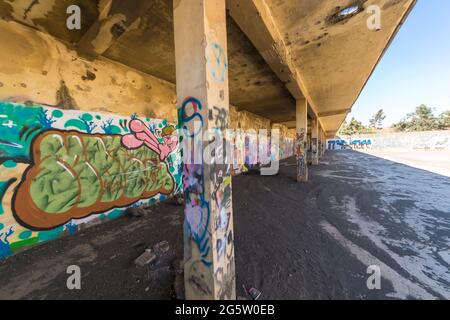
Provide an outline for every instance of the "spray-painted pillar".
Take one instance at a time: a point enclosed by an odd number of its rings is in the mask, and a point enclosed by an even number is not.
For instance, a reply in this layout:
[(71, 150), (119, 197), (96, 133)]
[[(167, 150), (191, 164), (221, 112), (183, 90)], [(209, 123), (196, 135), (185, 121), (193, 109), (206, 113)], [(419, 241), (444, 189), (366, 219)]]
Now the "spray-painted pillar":
[(323, 157), (324, 153), (325, 140), (324, 136), (324, 132), (322, 126), (320, 126), (319, 136), (320, 138), (319, 150), (319, 154), (320, 158)]
[(194, 141), (190, 146), (194, 151), (194, 159), (186, 156), (187, 143), (183, 143), (183, 181), (185, 201), (184, 262), (185, 293), (186, 299), (236, 299), (235, 277), (234, 244), (231, 185), (231, 166), (219, 159), (222, 148), (215, 149), (208, 158), (202, 156), (202, 151), (213, 149), (211, 143), (215, 142), (223, 145), (223, 140), (212, 136), (202, 140), (202, 134), (211, 129), (227, 129), (229, 120), (229, 98), (225, 0), (174, 0), (174, 19), (176, 62), (176, 85), (180, 128)]
[(322, 134), (321, 136), (322, 129), (320, 123), (318, 125), (318, 153), (317, 151), (318, 155), (319, 160), (322, 156)]
[(307, 112), (308, 106), (306, 98), (305, 100), (296, 100), (296, 131), (295, 154), (297, 162), (297, 182), (304, 182), (308, 181), (307, 155), (307, 131), (308, 123)]
[(322, 156), (325, 155), (326, 150), (327, 146), (326, 137), (325, 133), (322, 129), (321, 133), (322, 141), (322, 148), (321, 153), (322, 151)]
[(319, 144), (318, 140), (319, 130), (319, 122), (317, 117), (316, 117), (312, 119), (311, 140), (311, 146), (312, 156), (311, 154), (312, 165), (318, 165), (319, 163)]

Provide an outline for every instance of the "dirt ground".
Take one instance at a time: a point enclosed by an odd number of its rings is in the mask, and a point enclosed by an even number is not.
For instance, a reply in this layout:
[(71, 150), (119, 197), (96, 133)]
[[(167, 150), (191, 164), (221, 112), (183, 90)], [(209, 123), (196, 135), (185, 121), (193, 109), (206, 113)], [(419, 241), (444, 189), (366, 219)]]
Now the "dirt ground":
[[(450, 198), (450, 178), (362, 153), (347, 150), (328, 152), (319, 165), (310, 168), (310, 182), (301, 184), (295, 182), (295, 159), (289, 159), (281, 164), (279, 175), (265, 177), (252, 173), (233, 178), (233, 204), (234, 210), (237, 296), (245, 296), (242, 286), (254, 287), (262, 291), (261, 299), (437, 299), (450, 298)], [(175, 274), (173, 263), (182, 257), (183, 208), (174, 204), (163, 204), (152, 209), (146, 217), (136, 218), (125, 217), (25, 251), (0, 263), (0, 299), (168, 299)], [(155, 264), (141, 269), (132, 262), (146, 249), (163, 240), (168, 241), (171, 249)], [(80, 265), (82, 274), (82, 290), (69, 291), (66, 286), (66, 267), (73, 264)], [(380, 290), (368, 290), (366, 283), (368, 276), (367, 269), (369, 265), (379, 265), (382, 277)]]

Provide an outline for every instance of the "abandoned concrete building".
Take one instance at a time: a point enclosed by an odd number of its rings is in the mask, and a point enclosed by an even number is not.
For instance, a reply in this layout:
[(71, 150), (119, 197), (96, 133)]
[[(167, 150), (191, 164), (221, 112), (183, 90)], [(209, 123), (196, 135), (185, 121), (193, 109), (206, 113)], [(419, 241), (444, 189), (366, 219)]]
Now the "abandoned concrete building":
[[(233, 218), (231, 176), (241, 173), (244, 165), (182, 164), (177, 129), (182, 128), (195, 135), (194, 120), (199, 121), (204, 129), (280, 130), (277, 160), (295, 156), (297, 160), (297, 181), (301, 183), (308, 180), (308, 164), (316, 165), (325, 150), (327, 138), (333, 138), (381, 58), (414, 5), (414, 0), (135, 0), (51, 0), (41, 1), (19, 0), (0, 0), (0, 167), (0, 256), (5, 258), (33, 245), (51, 240), (97, 221), (107, 221), (122, 215), (126, 208), (152, 204), (185, 193), (185, 290), (187, 299), (236, 299), (233, 235)], [(233, 140), (235, 150), (244, 156), (251, 143), (248, 139)], [(75, 19), (80, 16), (80, 28), (70, 28), (68, 19)]]

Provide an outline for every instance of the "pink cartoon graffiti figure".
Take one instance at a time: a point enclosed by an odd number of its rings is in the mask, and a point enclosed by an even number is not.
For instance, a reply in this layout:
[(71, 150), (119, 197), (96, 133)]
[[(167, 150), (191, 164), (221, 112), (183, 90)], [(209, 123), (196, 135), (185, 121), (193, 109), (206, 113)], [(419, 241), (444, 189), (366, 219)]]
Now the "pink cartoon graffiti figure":
[(148, 128), (144, 122), (138, 119), (135, 119), (130, 122), (129, 127), (131, 133), (123, 136), (122, 139), (122, 143), (126, 148), (131, 149), (137, 149), (144, 145), (151, 149), (159, 155), (161, 161), (165, 160), (170, 153), (177, 147), (178, 143), (178, 137), (172, 134), (176, 130), (172, 127), (167, 127), (162, 130), (161, 135), (165, 143), (160, 143), (158, 139), (154, 133)]

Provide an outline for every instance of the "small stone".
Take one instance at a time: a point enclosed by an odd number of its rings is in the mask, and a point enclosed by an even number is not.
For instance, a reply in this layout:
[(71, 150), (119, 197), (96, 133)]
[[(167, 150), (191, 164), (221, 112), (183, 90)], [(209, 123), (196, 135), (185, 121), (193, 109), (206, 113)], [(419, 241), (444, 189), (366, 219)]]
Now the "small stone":
[(128, 208), (126, 211), (126, 213), (128, 216), (138, 218), (146, 216), (147, 214), (146, 210), (142, 208), (136, 208), (132, 207), (134, 208)]
[(146, 249), (143, 254), (142, 254), (135, 260), (135, 264), (139, 266), (140, 267), (144, 267), (149, 264), (153, 262), (156, 258), (156, 257), (155, 253), (151, 250), (150, 249)]
[(163, 254), (169, 251), (170, 250), (170, 246), (168, 242), (166, 241), (162, 241), (153, 246), (153, 250), (158, 254)]
[(181, 196), (180, 196), (176, 198), (176, 201), (178, 205), (184, 205), (184, 198)]

